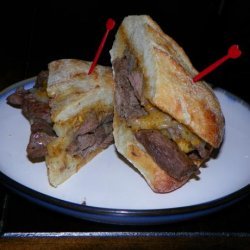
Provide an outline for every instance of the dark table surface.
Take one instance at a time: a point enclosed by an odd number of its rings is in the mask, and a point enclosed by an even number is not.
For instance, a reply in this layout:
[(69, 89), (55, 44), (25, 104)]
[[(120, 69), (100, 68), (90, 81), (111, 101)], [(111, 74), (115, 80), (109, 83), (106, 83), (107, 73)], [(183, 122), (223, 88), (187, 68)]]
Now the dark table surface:
[[(226, 48), (233, 43), (239, 43), (243, 51), (243, 57), (235, 61), (230, 61), (208, 77), (207, 81), (212, 82), (214, 86), (224, 88), (250, 103), (250, 95), (248, 89), (248, 84), (250, 79), (249, 68), (249, 54), (250, 42), (248, 13), (250, 9), (246, 1), (239, 1), (233, 5), (226, 1), (203, 1), (199, 4), (192, 1), (179, 1), (169, 4), (168, 9), (163, 9), (159, 0), (153, 4), (134, 4), (133, 7), (113, 5), (116, 11), (105, 9), (97, 15), (95, 3), (86, 7), (78, 5), (69, 7), (65, 4), (54, 4), (47, 5), (34, 3), (26, 6), (20, 5), (13, 7), (11, 3), (2, 9), (1, 23), (2, 33), (1, 41), (0, 78), (0, 90), (18, 81), (34, 76), (42, 69), (46, 68), (50, 61), (61, 58), (74, 58), (91, 60), (103, 32), (103, 25), (108, 17), (113, 17), (119, 23), (126, 14), (149, 14), (160, 24), (164, 31), (176, 39), (186, 50), (196, 68), (200, 70), (221, 56), (225, 54)], [(202, 249), (211, 249), (215, 247), (222, 249), (250, 249), (250, 195), (231, 206), (213, 214), (192, 220), (170, 224), (151, 226), (125, 226), (102, 224), (78, 219), (52, 211), (32, 203), (5, 188), (4, 185), (0, 185), (0, 230), (2, 249), (24, 249), (36, 245), (38, 249), (51, 248), (61, 249), (97, 248), (108, 249), (112, 247), (119, 249), (130, 248), (147, 249), (167, 247), (171, 249)], [(112, 44), (114, 33), (108, 42), (100, 60), (101, 64), (110, 65), (108, 51)]]

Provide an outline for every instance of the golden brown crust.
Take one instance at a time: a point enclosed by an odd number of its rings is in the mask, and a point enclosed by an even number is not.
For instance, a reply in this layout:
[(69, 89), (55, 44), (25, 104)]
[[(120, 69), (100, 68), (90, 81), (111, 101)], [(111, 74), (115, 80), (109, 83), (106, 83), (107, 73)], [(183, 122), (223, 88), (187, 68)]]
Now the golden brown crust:
[(224, 118), (218, 101), (210, 87), (204, 82), (193, 83), (191, 78), (187, 71), (170, 56), (165, 53), (156, 49), (155, 53), (158, 63), (159, 78), (155, 86), (155, 94), (151, 100), (156, 106), (173, 117), (179, 122), (187, 126), (187, 127), (201, 138), (210, 144), (214, 147), (219, 147), (224, 134)]

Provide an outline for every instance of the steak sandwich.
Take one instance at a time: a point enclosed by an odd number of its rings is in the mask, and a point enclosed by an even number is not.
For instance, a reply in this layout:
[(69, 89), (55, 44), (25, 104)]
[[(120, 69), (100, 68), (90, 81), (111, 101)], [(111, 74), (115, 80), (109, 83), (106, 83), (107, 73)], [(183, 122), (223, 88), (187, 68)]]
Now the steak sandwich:
[(53, 125), (51, 119), (50, 111), (49, 100), (46, 89), (49, 71), (45, 71), (41, 71), (37, 76), (36, 81), (33, 87), (29, 89), (24, 89), (24, 87), (19, 88), (12, 94), (7, 97), (7, 103), (15, 107), (21, 108), (23, 114), (27, 119), (30, 122), (31, 128), (30, 138), (26, 149), (28, 158), (33, 162), (44, 161), (47, 153), (47, 144), (56, 138), (56, 135), (53, 129)]
[(113, 81), (111, 68), (98, 65), (90, 76), (88, 72), (91, 63), (84, 61), (68, 59), (64, 59), (53, 62), (49, 64), (49, 75), (48, 79), (47, 92), (50, 99), (51, 117), (53, 124), (53, 129), (58, 137), (47, 145), (48, 152), (46, 159), (49, 181), (52, 186), (57, 186), (63, 182), (104, 149), (113, 143), (113, 130), (112, 126), (113, 118)]
[(118, 150), (142, 175), (153, 190), (158, 193), (164, 193), (172, 191), (182, 186), (191, 178), (199, 173), (199, 166), (209, 159), (213, 149), (219, 147), (222, 141), (224, 132), (224, 118), (218, 101), (212, 90), (204, 80), (193, 84), (192, 78), (198, 73), (183, 50), (172, 38), (165, 34), (157, 24), (148, 16), (129, 16), (125, 18), (119, 28), (111, 51), (110, 51), (115, 83), (114, 94), (114, 124), (113, 122), (115, 144)]
[(113, 143), (112, 125), (113, 119), (113, 81), (111, 68), (97, 65), (91, 75), (87, 75), (91, 63), (85, 61), (70, 59), (62, 59), (49, 63), (48, 67), (48, 71), (43, 71), (38, 75), (35, 86), (31, 90), (19, 89), (13, 94), (8, 97), (8, 102), (14, 106), (21, 107), (24, 115), (30, 121), (31, 127), (31, 133), (29, 142), (27, 148), (27, 155), (33, 161), (46, 160), (49, 181), (51, 185), (55, 187), (62, 183), (75, 173), (83, 166), (101, 151)]

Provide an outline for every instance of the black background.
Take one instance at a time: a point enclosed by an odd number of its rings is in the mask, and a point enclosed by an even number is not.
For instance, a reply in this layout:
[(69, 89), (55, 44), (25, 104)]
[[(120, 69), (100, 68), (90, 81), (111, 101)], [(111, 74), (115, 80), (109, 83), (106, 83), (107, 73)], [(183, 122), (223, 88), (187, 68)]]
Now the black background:
[(126, 15), (137, 14), (148, 14), (159, 24), (166, 33), (174, 38), (184, 49), (197, 69), (199, 71), (225, 54), (229, 46), (235, 43), (239, 44), (243, 54), (241, 58), (236, 60), (230, 60), (210, 75), (204, 78), (215, 86), (224, 88), (240, 96), (249, 102), (248, 86), (250, 78), (248, 70), (249, 66), (250, 30), (250, 6), (247, 1), (241, 0), (233, 1), (225, 0), (183, 1), (179, 0), (171, 1), (160, 1), (156, 0), (150, 1), (96, 1), (90, 0), (88, 1), (52, 1), (48, 2), (44, 1), (19, 2), (9, 1), (1, 6), (0, 11), (1, 20), (0, 59), (1, 87), (12, 84), (14, 80), (21, 80), (36, 75), (41, 69), (45, 69), (50, 61), (62, 58), (75, 58), (87, 60), (92, 60), (101, 39), (105, 31), (105, 22), (110, 16), (118, 22), (115, 29), (110, 33), (107, 43), (99, 61), (99, 64), (110, 65), (109, 49), (111, 48), (115, 33), (122, 20)]
[[(40, 70), (45, 69), (50, 61), (62, 58), (76, 58), (86, 60), (92, 60), (101, 39), (105, 31), (105, 22), (110, 16), (117, 21), (116, 29), (110, 33), (107, 43), (99, 61), (100, 64), (110, 65), (110, 57), (108, 52), (111, 48), (115, 33), (124, 16), (134, 14), (148, 14), (159, 24), (166, 33), (174, 38), (185, 50), (194, 65), (199, 71), (225, 54), (229, 46), (234, 43), (239, 44), (243, 54), (241, 58), (229, 61), (204, 79), (216, 86), (227, 89), (250, 103), (250, 95), (248, 90), (250, 81), (249, 67), (250, 29), (250, 7), (247, 0), (228, 1), (224, 0), (184, 1), (159, 1), (155, 0), (147, 1), (93, 1), (72, 1), (67, 2), (55, 1), (41, 1), (25, 2), (5, 1), (0, 3), (0, 90), (16, 82), (36, 75)], [(250, 197), (235, 205), (218, 213), (190, 222), (185, 222), (177, 224), (147, 227), (122, 227), (83, 221), (53, 212), (28, 202), (0, 186), (0, 212), (2, 220), (0, 222), (0, 234), (7, 232), (61, 232), (65, 231), (98, 232), (134, 231), (173, 232), (188, 232), (192, 237), (192, 232), (211, 232), (212, 243), (217, 244), (213, 235), (217, 233), (227, 240), (227, 236), (236, 232), (245, 233), (249, 233), (249, 225)]]

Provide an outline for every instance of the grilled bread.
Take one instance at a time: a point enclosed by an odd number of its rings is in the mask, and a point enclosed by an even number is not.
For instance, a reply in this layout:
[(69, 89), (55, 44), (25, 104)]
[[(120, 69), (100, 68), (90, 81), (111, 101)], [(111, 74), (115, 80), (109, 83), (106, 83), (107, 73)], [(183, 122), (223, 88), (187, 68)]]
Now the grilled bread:
[(192, 78), (198, 73), (183, 50), (172, 38), (165, 34), (157, 24), (147, 15), (140, 16), (129, 16), (125, 18), (119, 28), (110, 53), (115, 83), (114, 106), (114, 137), (117, 150), (137, 168), (151, 187), (155, 192), (164, 193), (172, 191), (178, 188), (188, 181), (191, 177), (198, 174), (200, 165), (208, 160), (213, 149), (219, 147), (223, 139), (224, 131), (224, 118), (218, 101), (213, 91), (206, 82), (202, 81), (193, 84)]
[(53, 128), (58, 137), (47, 145), (48, 153), (46, 157), (46, 163), (48, 171), (48, 176), (50, 184), (55, 187), (62, 183), (75, 173), (101, 151), (109, 146), (113, 141), (112, 127), (113, 115), (113, 83), (111, 67), (97, 66), (90, 76), (88, 72), (90, 66), (90, 62), (72, 59), (62, 59), (49, 63), (49, 75), (48, 79), (47, 92), (50, 99), (51, 119), (54, 125)]

